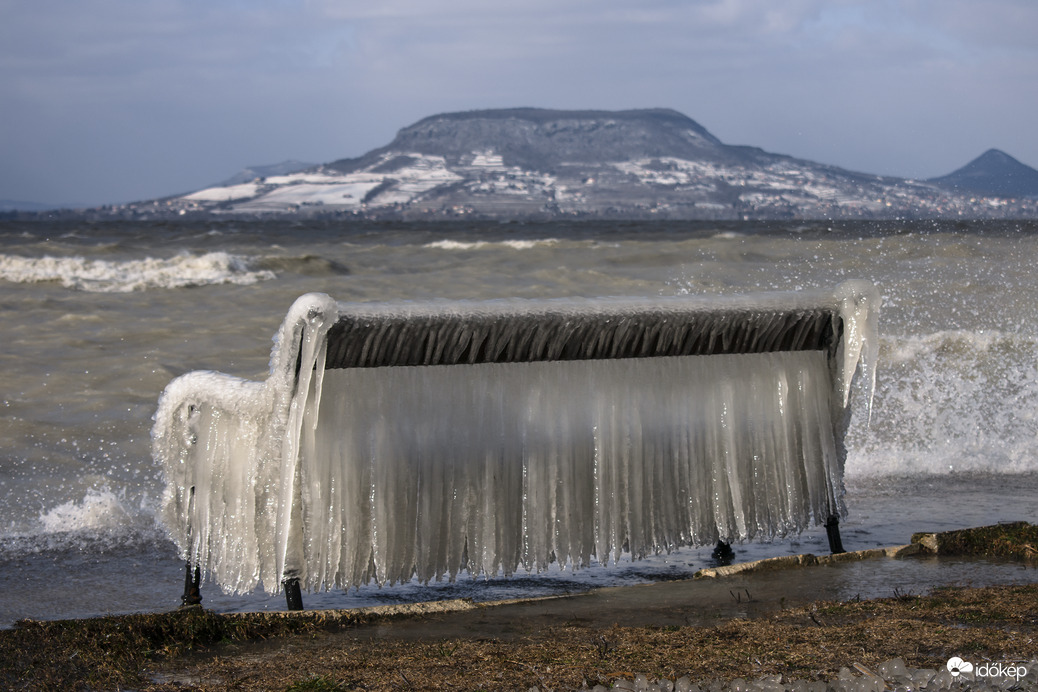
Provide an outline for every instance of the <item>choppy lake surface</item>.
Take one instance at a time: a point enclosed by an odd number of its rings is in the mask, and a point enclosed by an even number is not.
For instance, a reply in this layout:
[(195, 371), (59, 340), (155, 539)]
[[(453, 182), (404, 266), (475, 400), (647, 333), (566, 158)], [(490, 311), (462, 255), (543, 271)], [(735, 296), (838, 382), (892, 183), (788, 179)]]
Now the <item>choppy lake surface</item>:
[[(174, 608), (178, 603), (183, 568), (155, 515), (163, 481), (149, 450), (151, 420), (159, 394), (172, 378), (190, 370), (213, 369), (254, 380), (265, 377), (272, 337), (290, 304), (302, 293), (320, 290), (341, 301), (735, 293), (829, 287), (847, 279), (870, 279), (883, 295), (877, 393), (870, 422), (854, 419), (849, 439), (847, 516), (842, 531), (847, 549), (904, 543), (914, 531), (939, 530), (1036, 517), (1038, 450), (1038, 272), (1038, 223), (728, 224), (545, 223), (376, 224), (229, 220), (200, 223), (0, 223), (0, 304), (3, 310), (0, 403), (0, 582), (14, 597), (0, 604), (0, 626), (24, 617), (55, 618)], [(479, 600), (560, 592), (688, 575), (711, 562), (709, 546), (611, 567), (537, 575), (310, 595), (306, 605), (340, 607), (461, 595)], [(825, 550), (824, 530), (772, 542), (736, 546), (739, 559)], [(207, 583), (204, 604), (221, 611), (284, 608), (282, 598), (263, 595), (228, 596)], [(1010, 565), (1011, 578), (1031, 579), (1032, 572)], [(975, 583), (990, 569), (957, 577)]]

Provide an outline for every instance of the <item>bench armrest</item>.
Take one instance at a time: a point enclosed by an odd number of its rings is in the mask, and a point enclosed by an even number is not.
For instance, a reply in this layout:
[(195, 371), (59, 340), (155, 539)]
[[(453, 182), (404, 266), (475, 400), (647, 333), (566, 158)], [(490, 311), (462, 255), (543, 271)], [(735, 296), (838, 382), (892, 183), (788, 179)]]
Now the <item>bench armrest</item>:
[(275, 409), (275, 398), (267, 383), (250, 381), (216, 372), (202, 371), (189, 373), (172, 381), (161, 395), (152, 434), (153, 455), (160, 463), (166, 482), (161, 514), (184, 558), (206, 571), (215, 568), (220, 582), (244, 591), (255, 587), (257, 578), (275, 578), (272, 556), (261, 565), (261, 575), (237, 574), (243, 561), (225, 560), (210, 565), (211, 555), (255, 555), (259, 546), (271, 544), (273, 533), (279, 470), (278, 461), (283, 424)]

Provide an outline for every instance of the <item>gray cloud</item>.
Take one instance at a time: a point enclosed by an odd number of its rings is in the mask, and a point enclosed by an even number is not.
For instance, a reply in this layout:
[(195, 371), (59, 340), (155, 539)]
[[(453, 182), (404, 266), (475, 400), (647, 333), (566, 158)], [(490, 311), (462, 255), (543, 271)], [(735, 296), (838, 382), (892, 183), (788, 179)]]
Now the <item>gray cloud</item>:
[(1038, 166), (1038, 143), (1031, 120), (1038, 104), (1037, 6), (1029, 0), (996, 0), (980, 4), (963, 0), (725, 0), (703, 1), (536, 0), (487, 3), (474, 0), (291, 1), (177, 0), (146, 4), (136, 0), (0, 0), (0, 198), (96, 203), (131, 200), (185, 191), (219, 180), (243, 167), (291, 158), (321, 161), (356, 155), (388, 141), (397, 129), (438, 111), (523, 105), (568, 108), (672, 107), (689, 114), (726, 142), (742, 143), (864, 171), (924, 177), (949, 172), (993, 145)]

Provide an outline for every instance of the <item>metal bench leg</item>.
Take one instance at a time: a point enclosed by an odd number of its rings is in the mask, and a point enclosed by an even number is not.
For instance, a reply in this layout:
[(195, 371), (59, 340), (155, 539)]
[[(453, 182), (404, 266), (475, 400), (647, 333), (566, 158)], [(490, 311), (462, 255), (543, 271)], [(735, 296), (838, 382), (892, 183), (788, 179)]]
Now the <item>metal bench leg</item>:
[(831, 553), (833, 554), (844, 553), (845, 551), (843, 547), (839, 527), (839, 518), (834, 514), (829, 517), (825, 525)]
[(186, 569), (184, 591), (182, 598), (182, 606), (188, 606), (199, 605), (202, 600), (200, 593), (200, 566), (195, 566), (193, 570), (190, 562), (187, 562)]
[[(193, 570), (190, 557), (189, 556), (186, 566), (184, 589), (182, 600), (182, 606), (187, 607), (201, 604), (202, 599), (200, 593), (200, 583), (201, 579), (200, 566), (196, 565)], [(193, 517), (195, 502), (195, 486), (190, 486), (188, 493), (188, 517)], [(191, 541), (192, 529), (189, 518), (187, 529), (188, 545)]]
[(298, 578), (290, 578), (283, 582), (288, 610), (293, 611), (304, 610), (300, 585)]
[(718, 542), (712, 553), (712, 557), (719, 565), (730, 565), (735, 556), (735, 555), (730, 543), (719, 539)]

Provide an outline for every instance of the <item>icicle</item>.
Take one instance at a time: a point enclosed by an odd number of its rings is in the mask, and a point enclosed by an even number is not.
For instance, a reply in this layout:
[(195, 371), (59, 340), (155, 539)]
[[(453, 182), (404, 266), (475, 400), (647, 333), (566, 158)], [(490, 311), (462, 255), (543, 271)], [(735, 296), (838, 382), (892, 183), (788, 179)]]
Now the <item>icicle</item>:
[[(272, 359), (279, 366), (268, 383), (281, 385), (279, 391), (292, 393), (288, 402), (281, 451), (275, 534), (275, 563), (278, 573), (284, 578), (306, 579), (302, 517), (302, 481), (299, 463), (301, 447), (308, 442), (312, 444), (310, 432), (317, 426), (320, 403), (319, 398), (312, 401), (310, 427), (304, 440), (304, 424), (312, 379), (318, 397), (323, 385), (325, 357), (327, 346), (325, 335), (337, 316), (337, 306), (326, 295), (312, 294), (296, 301), (278, 336), (279, 353)], [(300, 353), (295, 387), (285, 387), (284, 382), (291, 381), (295, 364), (288, 355)]]
[(270, 535), (265, 530), (264, 516), (257, 516), (255, 499), (263, 490), (262, 477), (271, 407), (269, 392), (264, 385), (210, 372), (193, 372), (176, 379), (165, 389), (155, 416), (154, 457), (162, 463), (167, 482), (162, 511), (163, 517), (184, 557), (217, 577), (228, 589), (243, 590), (253, 588), (266, 574), (260, 555), (260, 546), (269, 541)]
[[(332, 541), (313, 526), (311, 542), (326, 547), (307, 552), (306, 584), (314, 589), (362, 583), (370, 554), (380, 583), (453, 577), (463, 565), (476, 574), (544, 569), (552, 560), (579, 568), (595, 557), (604, 562), (626, 549), (635, 557), (720, 537), (736, 540), (797, 530), (820, 517), (835, 495), (825, 449), (833, 440), (806, 439), (816, 428), (830, 425), (828, 415), (827, 366), (823, 352), (558, 363), (336, 370), (326, 372), (320, 415), (331, 435), (317, 435), (304, 463), (305, 477), (315, 480), (308, 499), (343, 528), (342, 541)], [(703, 512), (704, 492), (713, 487), (714, 511)], [(332, 488), (350, 486), (353, 477), (353, 490), (336, 494)]]
[(854, 373), (860, 364), (864, 383), (863, 387), (866, 404), (866, 421), (870, 420), (876, 379), (876, 366), (879, 348), (878, 329), (878, 319), (881, 303), (878, 291), (872, 283), (861, 281), (848, 281), (838, 285), (833, 294), (838, 302), (845, 332), (842, 342), (842, 360), (839, 364), (838, 384), (844, 409), (848, 406)]

